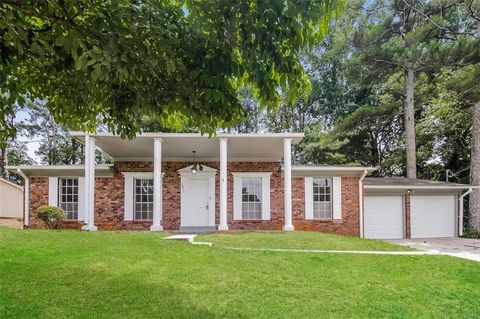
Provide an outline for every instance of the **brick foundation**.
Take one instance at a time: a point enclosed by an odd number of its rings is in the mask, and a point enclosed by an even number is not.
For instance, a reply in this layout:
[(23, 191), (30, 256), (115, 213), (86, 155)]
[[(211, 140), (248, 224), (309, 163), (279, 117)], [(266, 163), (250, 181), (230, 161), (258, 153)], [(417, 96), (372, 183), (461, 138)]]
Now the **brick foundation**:
[[(228, 162), (227, 184), (228, 190), (227, 219), (230, 230), (281, 230), (284, 223), (284, 185), (280, 162)], [(124, 221), (124, 177), (122, 172), (153, 172), (153, 166), (151, 162), (116, 162), (114, 166), (114, 175), (110, 178), (96, 178), (95, 187), (95, 225), (101, 230), (148, 230), (152, 223), (151, 221)], [(304, 189), (304, 178), (292, 178), (292, 193), (293, 223), (296, 230), (304, 230), (328, 232), (355, 236), (359, 236), (358, 183), (358, 177), (342, 177), (342, 219), (333, 221), (305, 220)], [(232, 172), (272, 172), (270, 195), (271, 219), (267, 221), (233, 221), (233, 179)], [(163, 219), (162, 223), (165, 230), (176, 230), (180, 228), (181, 192), (180, 177), (177, 171), (192, 164), (192, 162), (164, 162), (162, 166), (163, 176)], [(43, 223), (36, 217), (36, 210), (39, 206), (48, 204), (48, 177), (31, 177), (30, 182), (30, 226), (36, 228), (43, 227)], [(219, 172), (215, 180), (215, 210), (216, 224), (219, 224)], [(62, 226), (70, 228), (80, 228), (83, 222), (65, 221)], [(202, 164), (219, 170), (219, 162), (204, 162)]]

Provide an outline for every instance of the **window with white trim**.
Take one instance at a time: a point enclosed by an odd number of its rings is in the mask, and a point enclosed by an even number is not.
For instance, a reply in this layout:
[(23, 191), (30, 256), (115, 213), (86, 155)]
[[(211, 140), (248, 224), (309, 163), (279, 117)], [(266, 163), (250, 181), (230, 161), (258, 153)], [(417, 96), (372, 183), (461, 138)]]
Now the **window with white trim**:
[(332, 219), (333, 215), (332, 202), (332, 178), (313, 178), (313, 219)]
[(59, 207), (65, 211), (67, 220), (78, 220), (78, 195), (79, 193), (78, 178), (60, 178), (58, 185), (58, 201)]
[(153, 194), (153, 179), (145, 178), (134, 178), (134, 220), (153, 220), (153, 201), (154, 203)]
[(262, 219), (262, 178), (258, 177), (250, 178), (242, 178), (242, 219), (247, 220), (258, 220)]
[(233, 216), (234, 220), (270, 220), (270, 184), (271, 172), (234, 172), (233, 174), (234, 200), (234, 207)]

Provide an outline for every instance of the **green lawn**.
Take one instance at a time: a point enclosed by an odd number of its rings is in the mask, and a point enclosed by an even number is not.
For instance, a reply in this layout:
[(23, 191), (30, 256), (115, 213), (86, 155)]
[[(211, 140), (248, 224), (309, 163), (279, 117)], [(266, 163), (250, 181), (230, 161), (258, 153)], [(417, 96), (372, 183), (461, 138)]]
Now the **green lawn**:
[(310, 318), (333, 317), (351, 318), (366, 317), (424, 318), (480, 318), (480, 265), (474, 262), (443, 256), (401, 256), (242, 251), (227, 249), (224, 245), (243, 242), (239, 238), (246, 238), (260, 246), (269, 237), (280, 238), (282, 245), (293, 242), (291, 247), (300, 247), (301, 237), (306, 238), (306, 245), (318, 240), (318, 247), (344, 247), (350, 249), (382, 244), (363, 240), (316, 234), (254, 234), (210, 235), (203, 238), (219, 239), (217, 245), (212, 248), (162, 240), (164, 234), (144, 232), (104, 232), (88, 233), (76, 231), (28, 231), (0, 228), (0, 318), (103, 318), (107, 317), (130, 318), (152, 317), (169, 318)]
[(286, 249), (300, 249), (323, 250), (369, 250), (392, 251), (401, 251), (416, 250), (411, 248), (398, 245), (394, 245), (380, 240), (367, 240), (356, 237), (341, 236), (323, 233), (313, 232), (238, 232), (233, 235), (230, 233), (215, 233), (199, 236), (195, 241), (202, 241), (213, 242), (216, 247), (229, 248), (263, 248)]

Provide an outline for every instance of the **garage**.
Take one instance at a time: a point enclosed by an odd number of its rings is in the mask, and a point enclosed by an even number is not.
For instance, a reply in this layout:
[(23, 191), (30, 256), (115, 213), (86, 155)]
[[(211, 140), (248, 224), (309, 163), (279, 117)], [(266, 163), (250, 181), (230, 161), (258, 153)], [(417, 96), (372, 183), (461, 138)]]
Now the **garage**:
[(411, 238), (425, 238), (448, 237), (455, 237), (456, 201), (456, 196), (452, 195), (422, 196), (413, 195), (410, 197), (411, 203), (411, 207), (410, 211), (411, 217)]
[(393, 195), (395, 196), (365, 196), (364, 201), (364, 235), (366, 238), (377, 239), (399, 239), (404, 238), (404, 213), (403, 196)]
[(380, 239), (455, 237), (462, 233), (458, 220), (463, 220), (463, 213), (460, 199), (464, 200), (462, 195), (467, 194), (468, 190), (476, 186), (445, 182), (416, 179), (400, 178), (365, 178), (364, 186), (363, 236), (367, 238)]

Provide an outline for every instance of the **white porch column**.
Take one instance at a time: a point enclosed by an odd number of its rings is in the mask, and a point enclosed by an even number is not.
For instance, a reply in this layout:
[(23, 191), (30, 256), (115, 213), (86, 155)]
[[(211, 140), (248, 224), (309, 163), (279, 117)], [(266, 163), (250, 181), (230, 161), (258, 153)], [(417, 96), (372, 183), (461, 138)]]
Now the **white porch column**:
[(95, 180), (95, 148), (96, 150), (95, 142), (96, 140), (92, 137), (86, 133), (85, 138), (85, 206), (85, 224), (81, 229), (91, 231), (96, 231), (97, 229), (94, 223), (94, 212)]
[(283, 228), (284, 231), (293, 231), (294, 227), (292, 223), (292, 197), (291, 174), (291, 138), (284, 138), (284, 214), (285, 222)]
[(162, 181), (162, 139), (157, 137), (154, 141), (154, 164), (153, 162), (154, 170), (154, 192), (153, 223), (149, 230), (153, 231), (163, 231), (163, 227), (161, 223), (162, 219), (163, 200)]
[(228, 230), (227, 215), (227, 138), (220, 138), (220, 223), (217, 230)]
[(29, 177), (25, 175), (21, 169), (17, 169), (17, 173), (24, 179), (24, 227), (28, 228), (29, 226), (30, 215), (29, 206), (29, 196), (30, 198), (29, 191)]

